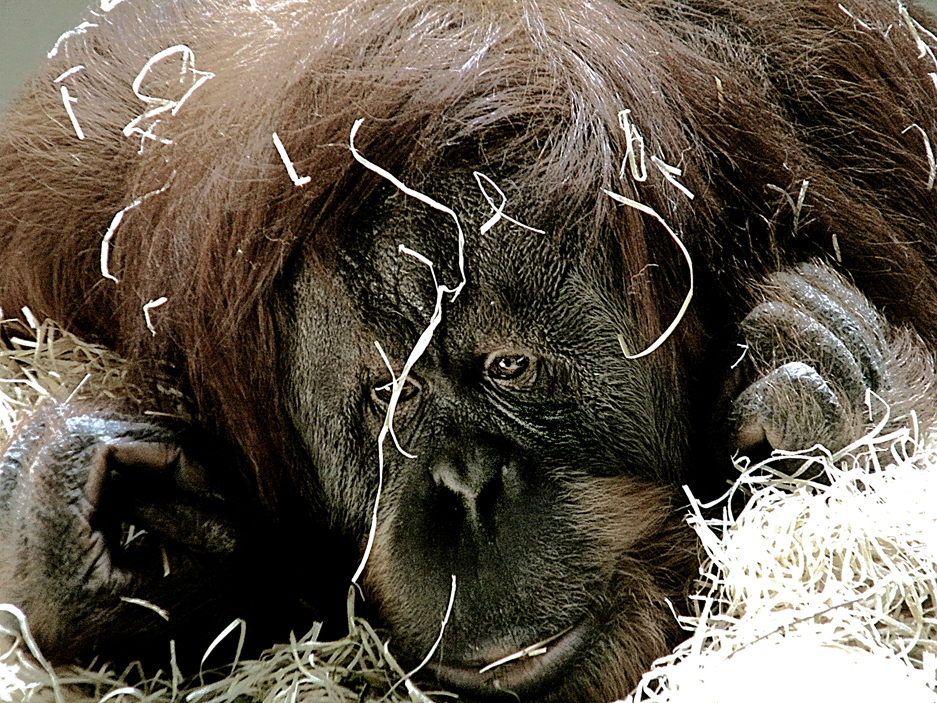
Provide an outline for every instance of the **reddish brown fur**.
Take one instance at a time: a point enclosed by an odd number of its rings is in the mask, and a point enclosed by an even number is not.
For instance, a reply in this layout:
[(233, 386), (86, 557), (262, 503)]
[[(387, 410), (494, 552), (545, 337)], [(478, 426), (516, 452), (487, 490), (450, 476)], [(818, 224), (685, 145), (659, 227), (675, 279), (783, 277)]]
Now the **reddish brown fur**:
[[(520, 191), (541, 194), (524, 214), (561, 232), (574, 222), (601, 248), (620, 251), (615, 272), (634, 307), (632, 321), (648, 345), (671, 322), (687, 291), (686, 265), (669, 234), (652, 219), (614, 203), (601, 189), (616, 191), (652, 207), (675, 229), (692, 253), (697, 283), (694, 304), (670, 341), (646, 361), (660, 368), (658, 392), (682, 400), (692, 378), (716, 374), (698, 368), (711, 337), (733, 328), (759, 300), (766, 275), (813, 258), (843, 270), (895, 325), (911, 327), (892, 349), (898, 401), (916, 407), (934, 372), (919, 353), (898, 354), (915, 334), (937, 346), (937, 190), (927, 185), (929, 166), (919, 127), (937, 144), (934, 66), (919, 55), (912, 34), (891, 2), (852, 0), (847, 16), (836, 0), (808, 0), (795, 6), (776, 0), (667, 0), (621, 4), (608, 0), (418, 0), (286, 1), (259, 12), (245, 2), (182, 0), (153, 3), (147, 13), (130, 0), (98, 18), (98, 28), (67, 38), (57, 56), (20, 92), (0, 137), (0, 303), (8, 316), (24, 305), (130, 357), (175, 365), (171, 374), (195, 400), (196, 422), (226, 438), (241, 454), (240, 468), (274, 507), (295, 471), (303, 471), (281, 387), (283, 300), (301, 253), (330, 257), (330, 247), (382, 182), (352, 159), (347, 143), (353, 122), (365, 118), (355, 146), (370, 159), (417, 187), (453, 164), (480, 165), (522, 180)], [(589, 699), (622, 695), (654, 656), (665, 652), (678, 636), (662, 600), (680, 595), (696, 548), (672, 507), (681, 493), (630, 479), (586, 481), (570, 501), (581, 507), (576, 524), (595, 541), (595, 563), (641, 603), (620, 609), (594, 653), (602, 671), (573, 683)], [(154, 131), (173, 145), (124, 137), (120, 130), (146, 109), (129, 87), (150, 56), (181, 42), (194, 50), (195, 68), (216, 74), (193, 93), (175, 116), (164, 112)], [(643, 184), (618, 174), (628, 144), (617, 114), (629, 108), (651, 154), (683, 169), (680, 181), (696, 194), (692, 202), (678, 193), (651, 167)], [(407, 593), (405, 589), (381, 532), (366, 584), (386, 601)], [(108, 264), (119, 284), (101, 277), (101, 241), (116, 213), (135, 199), (166, 187), (126, 214), (114, 237)], [(162, 64), (142, 87), (148, 95), (179, 97), (178, 76)], [(85, 68), (65, 79), (86, 139), (78, 140), (53, 79), (79, 63)], [(271, 139), (277, 131), (306, 185), (295, 187)], [(706, 432), (698, 417), (680, 418), (655, 433)], [(146, 327), (141, 306), (164, 295), (169, 302), (152, 311), (156, 335)], [(692, 478), (681, 464), (654, 478), (672, 484)], [(432, 630), (417, 622), (416, 649)], [(809, 180), (802, 211), (790, 207)], [(674, 457), (694, 443), (678, 436)]]
[[(928, 169), (919, 132), (901, 132), (913, 122), (937, 135), (929, 68), (889, 4), (856, 3), (851, 12), (874, 29), (865, 31), (830, 1), (794, 14), (774, 2), (711, 2), (708, 10), (732, 18), (729, 30), (703, 31), (676, 15), (668, 3), (632, 9), (612, 3), (387, 3), (355, 2), (332, 17), (310, 3), (287, 3), (270, 16), (291, 39), (246, 6), (162, 3), (159, 15), (140, 22), (132, 2), (116, 8), (96, 31), (71, 37), (49, 67), (18, 96), (0, 147), (0, 249), (0, 299), (9, 312), (24, 304), (133, 355), (174, 359), (183, 367), (201, 408), (214, 408), (213, 425), (240, 428), (235, 438), (255, 467), (271, 465), (271, 438), (250, 408), (277, 393), (275, 380), (257, 360), (278, 358), (273, 345), (276, 282), (297, 246), (310, 236), (323, 237), (349, 216), (376, 182), (353, 163), (346, 146), (353, 119), (368, 118), (357, 144), (368, 157), (405, 176), (417, 177), (480, 137), (501, 163), (536, 162), (531, 176), (550, 197), (542, 206), (595, 222), (595, 231), (621, 240), (624, 281), (634, 280), (652, 339), (684, 294), (685, 268), (664, 232), (599, 193), (603, 186), (627, 192), (664, 214), (696, 252), (696, 268), (732, 301), (745, 299), (744, 281), (807, 254), (833, 257), (836, 238), (843, 265), (888, 313), (911, 323), (926, 340), (937, 341), (934, 259), (935, 191), (924, 189)], [(172, 148), (125, 138), (118, 131), (145, 108), (128, 88), (149, 55), (180, 41), (195, 51), (196, 67), (217, 74), (158, 128), (176, 141)], [(645, 185), (616, 178), (626, 145), (615, 114), (627, 106), (648, 141), (648, 151), (682, 167), (696, 201), (671, 198), (653, 169)], [(101, 238), (114, 214), (134, 198), (167, 184), (172, 191), (127, 214), (118, 231), (110, 264), (122, 283), (102, 280), (97, 262)], [(67, 80), (86, 139), (78, 142), (50, 79), (79, 62), (87, 67)], [(811, 181), (798, 232), (790, 234), (792, 215), (783, 198), (763, 186), (772, 183), (796, 196), (803, 178)], [(292, 186), (269, 137), (278, 130), (299, 172), (315, 176), (302, 190)], [(159, 332), (154, 338), (144, 326), (141, 304), (167, 294), (171, 302), (153, 313)], [(653, 280), (631, 278), (650, 261), (660, 266)], [(438, 41), (413, 41), (412, 28)]]

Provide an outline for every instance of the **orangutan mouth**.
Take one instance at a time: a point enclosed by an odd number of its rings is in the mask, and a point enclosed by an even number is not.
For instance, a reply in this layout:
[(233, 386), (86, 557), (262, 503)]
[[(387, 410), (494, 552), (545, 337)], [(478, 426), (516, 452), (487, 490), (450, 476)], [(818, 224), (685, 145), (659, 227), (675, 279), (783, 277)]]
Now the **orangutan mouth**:
[(442, 685), (470, 695), (480, 695), (497, 700), (499, 694), (507, 694), (512, 700), (516, 700), (516, 695), (535, 695), (544, 687), (555, 681), (578, 656), (585, 643), (589, 641), (588, 635), (592, 628), (581, 623), (521, 649), (512, 651), (509, 647), (496, 645), (486, 648), (485, 656), (483, 661), (477, 657), (468, 663), (441, 663), (431, 667)]

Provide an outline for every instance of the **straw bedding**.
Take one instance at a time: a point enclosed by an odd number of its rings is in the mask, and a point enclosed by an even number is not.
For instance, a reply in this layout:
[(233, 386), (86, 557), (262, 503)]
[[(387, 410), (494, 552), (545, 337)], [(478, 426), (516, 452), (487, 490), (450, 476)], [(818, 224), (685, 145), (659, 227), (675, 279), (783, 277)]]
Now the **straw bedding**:
[[(697, 531), (706, 556), (693, 597), (696, 615), (684, 623), (691, 636), (649, 672), (629, 701), (728, 703), (739, 701), (937, 701), (937, 506), (937, 446), (915, 426), (889, 435), (873, 434), (834, 456), (818, 449), (786, 463), (803, 461), (803, 479), (776, 470), (777, 459), (755, 466), (739, 466), (740, 477), (720, 505), (703, 507), (691, 498), (687, 518)], [(14, 609), (3, 605), (13, 626), (0, 631), (0, 701), (237, 703), (293, 701), (392, 701), (452, 700), (408, 681), (380, 633), (349, 611), (350, 635), (340, 642), (320, 642), (314, 630), (268, 650), (259, 660), (242, 660), (237, 653), (242, 624), (235, 622), (215, 641), (219, 652), (230, 652), (231, 667), (184, 681), (168, 652), (161, 672), (117, 671), (105, 664), (51, 670), (33, 649), (27, 632)], [(6, 323), (11, 348), (0, 350), (0, 441), (38, 404), (126, 392), (132, 382), (118, 357), (57, 330), (51, 323), (31, 322), (32, 330), (16, 322)], [(872, 397), (870, 413), (883, 417), (887, 411)]]

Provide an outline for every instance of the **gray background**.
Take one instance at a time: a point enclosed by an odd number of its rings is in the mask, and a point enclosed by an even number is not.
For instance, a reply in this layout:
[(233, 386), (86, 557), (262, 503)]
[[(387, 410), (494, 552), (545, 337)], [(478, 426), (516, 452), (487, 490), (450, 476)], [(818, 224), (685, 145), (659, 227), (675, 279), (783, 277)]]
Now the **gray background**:
[[(13, 90), (31, 68), (37, 64), (61, 34), (77, 25), (83, 18), (84, 11), (89, 4), (89, 0), (0, 0), (0, 113)], [(932, 14), (937, 15), (937, 0), (918, 0), (918, 4), (930, 10)]]

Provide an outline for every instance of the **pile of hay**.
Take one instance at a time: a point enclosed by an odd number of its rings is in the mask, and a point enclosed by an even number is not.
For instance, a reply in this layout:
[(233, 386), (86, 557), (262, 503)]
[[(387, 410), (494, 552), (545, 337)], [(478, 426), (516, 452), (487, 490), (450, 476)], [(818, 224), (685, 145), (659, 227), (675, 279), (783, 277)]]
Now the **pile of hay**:
[[(834, 458), (817, 451), (805, 459), (810, 477), (822, 466), (821, 480), (792, 477), (773, 470), (771, 462), (741, 469), (741, 477), (731, 491), (752, 495), (738, 515), (731, 514), (729, 496), (718, 519), (703, 517), (720, 511), (694, 503), (689, 518), (707, 552), (694, 599), (698, 613), (684, 623), (693, 635), (649, 672), (628, 702), (727, 703), (757, 701), (937, 701), (937, 448), (913, 428), (887, 436), (871, 435)], [(107, 666), (51, 669), (34, 650), (23, 624), (0, 630), (0, 701), (207, 703), (386, 701), (393, 703), (447, 699), (415, 688), (372, 627), (349, 612), (350, 635), (340, 642), (319, 642), (315, 629), (301, 639), (272, 648), (258, 660), (236, 661), (219, 676), (183, 681), (168, 655), (165, 671), (144, 680), (136, 668), (118, 672)], [(43, 323), (16, 329), (9, 349), (0, 349), (0, 441), (38, 404), (123, 393), (130, 382), (118, 358)], [(236, 623), (218, 639), (237, 642), (239, 629)]]
[(776, 459), (745, 469), (731, 491), (752, 496), (737, 516), (724, 506), (722, 519), (705, 519), (697, 502), (690, 519), (707, 553), (694, 596), (696, 615), (685, 620), (693, 635), (650, 671), (627, 703), (712, 703), (866, 701), (937, 702), (937, 489), (937, 446), (908, 429), (885, 436), (871, 435), (833, 457), (822, 451), (804, 452), (803, 474), (817, 479), (799, 479), (775, 470)]
[[(0, 604), (0, 614), (5, 611), (8, 622), (16, 622), (17, 627), (8, 628), (0, 617), (0, 702), (36, 701), (62, 703), (91, 703), (97, 701), (164, 703), (185, 699), (186, 703), (208, 703), (295, 700), (330, 702), (376, 700), (398, 703), (427, 700), (409, 680), (369, 623), (354, 616), (349, 599), (349, 636), (338, 642), (319, 642), (317, 628), (299, 639), (270, 649), (258, 661), (235, 661), (221, 679), (212, 671), (193, 680), (183, 680), (167, 651), (165, 671), (143, 675), (136, 666), (120, 672), (105, 664), (87, 669), (64, 667), (53, 670), (42, 658), (32, 641), (19, 610)], [(109, 350), (85, 343), (49, 321), (39, 323), (26, 311), (29, 327), (16, 320), (0, 321), (9, 345), (0, 347), (0, 444), (7, 440), (19, 421), (43, 404), (111, 397), (145, 398), (149, 392), (136, 386), (133, 373)], [(216, 640), (234, 651), (240, 631), (237, 621)], [(178, 404), (176, 414), (184, 414), (184, 405)], [(173, 394), (174, 390), (159, 388), (162, 393)]]

